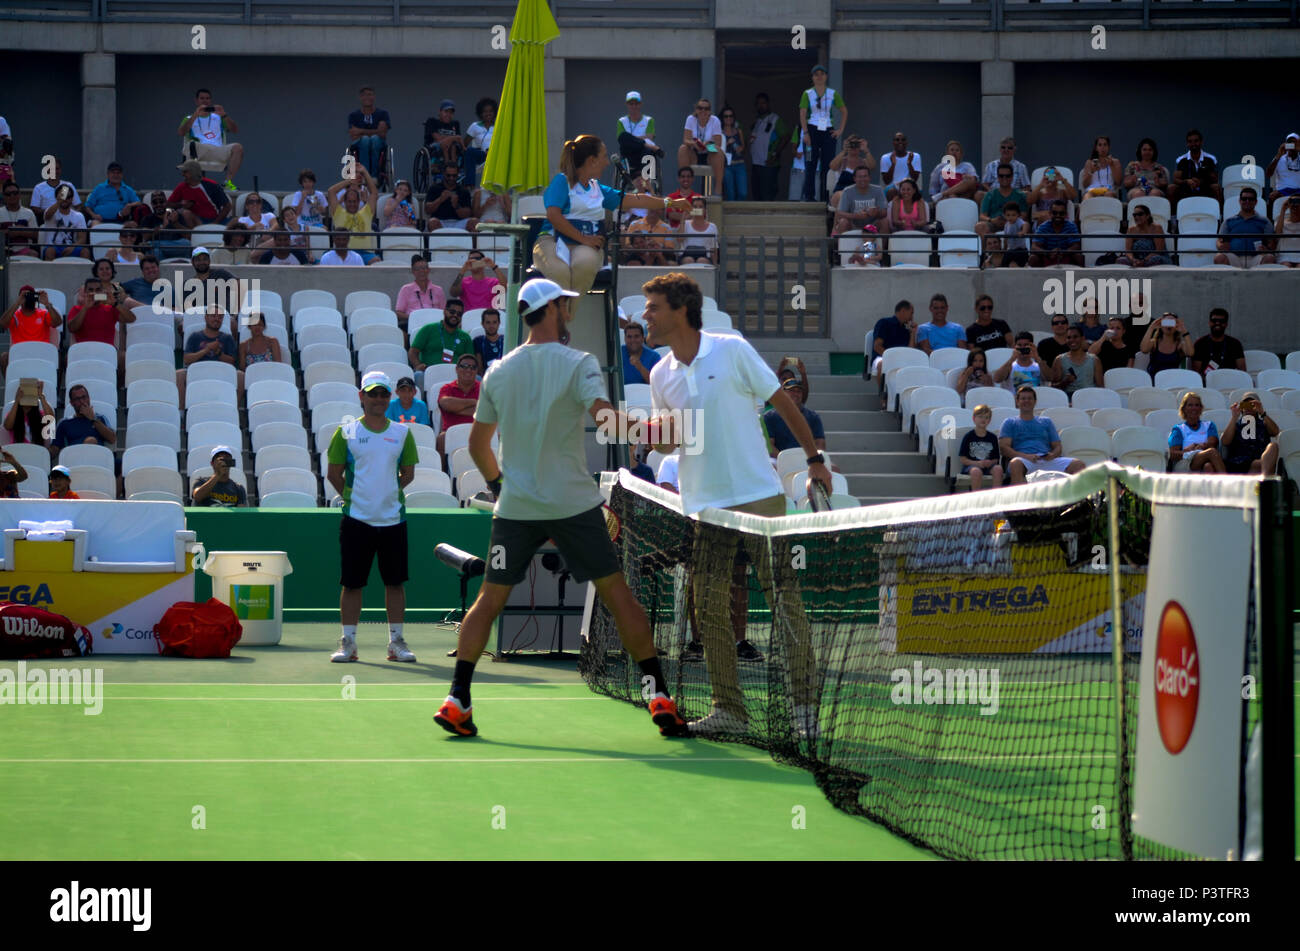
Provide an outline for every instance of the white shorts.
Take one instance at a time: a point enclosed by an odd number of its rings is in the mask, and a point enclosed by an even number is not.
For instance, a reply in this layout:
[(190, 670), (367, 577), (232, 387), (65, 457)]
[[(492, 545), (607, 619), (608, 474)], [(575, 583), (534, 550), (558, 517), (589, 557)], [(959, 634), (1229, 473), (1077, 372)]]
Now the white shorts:
[(1034, 461), (1020, 457), (1015, 460), (1023, 464), (1027, 474), (1039, 471), (1065, 472), (1075, 460), (1071, 457), (1062, 456), (1055, 459), (1044, 461)]
[(1258, 266), (1261, 262), (1261, 255), (1269, 252), (1261, 250), (1260, 254), (1244, 255), (1232, 252), (1223, 252), (1228, 262), (1231, 266), (1249, 269)]
[(876, 356), (871, 365), (871, 375), (874, 376), (880, 372), (883, 361), (883, 356)]

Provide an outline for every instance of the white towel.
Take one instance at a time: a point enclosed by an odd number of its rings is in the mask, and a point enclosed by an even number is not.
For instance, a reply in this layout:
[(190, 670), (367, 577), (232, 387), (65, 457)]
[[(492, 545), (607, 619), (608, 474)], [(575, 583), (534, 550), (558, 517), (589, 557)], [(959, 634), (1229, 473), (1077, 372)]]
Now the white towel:
[(26, 532), (26, 540), (33, 541), (61, 541), (65, 539), (66, 532), (74, 528), (73, 522), (69, 520), (37, 521), (32, 520), (20, 520), (19, 528)]

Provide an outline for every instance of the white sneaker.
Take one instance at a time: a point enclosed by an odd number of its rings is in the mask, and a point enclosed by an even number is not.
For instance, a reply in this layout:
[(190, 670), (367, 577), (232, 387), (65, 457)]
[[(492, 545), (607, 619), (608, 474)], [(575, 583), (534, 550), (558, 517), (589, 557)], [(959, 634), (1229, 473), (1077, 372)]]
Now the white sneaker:
[(748, 729), (748, 717), (742, 714), (739, 715), (720, 707), (715, 706), (707, 716), (698, 720), (688, 723), (689, 733), (696, 734), (745, 733)]
[(416, 657), (406, 644), (404, 638), (399, 638), (395, 640), (390, 640), (387, 658), (390, 661), (409, 662), (416, 662)]
[(794, 709), (793, 723), (795, 735), (799, 739), (813, 741), (819, 739), (820, 731), (817, 716), (817, 708), (812, 705), (803, 705), (795, 704)]
[(331, 661), (336, 663), (355, 662), (358, 660), (358, 653), (354, 636), (340, 636), (338, 650), (331, 655)]

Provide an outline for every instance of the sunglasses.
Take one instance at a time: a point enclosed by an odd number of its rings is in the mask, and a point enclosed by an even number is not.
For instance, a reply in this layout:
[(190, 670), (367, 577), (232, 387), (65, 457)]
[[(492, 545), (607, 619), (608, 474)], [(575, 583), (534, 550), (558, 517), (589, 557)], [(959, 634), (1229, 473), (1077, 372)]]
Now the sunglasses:
[(1008, 173), (998, 173), (997, 176), (999, 179), (1006, 178), (1013, 178), (1012, 174)]
[(1256, 197), (1242, 195), (1239, 200), (1243, 202), (1252, 202), (1252, 203), (1257, 201)]
[(697, 106), (695, 111), (711, 111), (711, 106)]
[(1148, 213), (1144, 211), (1134, 211), (1133, 214), (1134, 217), (1149, 217)]
[(977, 307), (977, 310), (982, 312), (985, 311), (993, 311), (993, 305), (981, 305)]
[(1052, 326), (1068, 326), (1068, 321), (1060, 320), (1062, 321), (1054, 320), (1050, 322)]
[(464, 369), (477, 370), (477, 364), (466, 364), (462, 363), (457, 365), (457, 369)]

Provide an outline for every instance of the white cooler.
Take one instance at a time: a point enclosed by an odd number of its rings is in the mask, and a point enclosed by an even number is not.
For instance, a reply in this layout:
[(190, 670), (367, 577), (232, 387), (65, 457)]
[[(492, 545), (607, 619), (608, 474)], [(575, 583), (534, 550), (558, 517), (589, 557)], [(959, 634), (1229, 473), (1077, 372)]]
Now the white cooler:
[(236, 552), (210, 552), (203, 568), (212, 580), (212, 596), (229, 605), (242, 625), (243, 633), (239, 644), (250, 646), (279, 644), (282, 632), (284, 578), (293, 570), (285, 551)]

